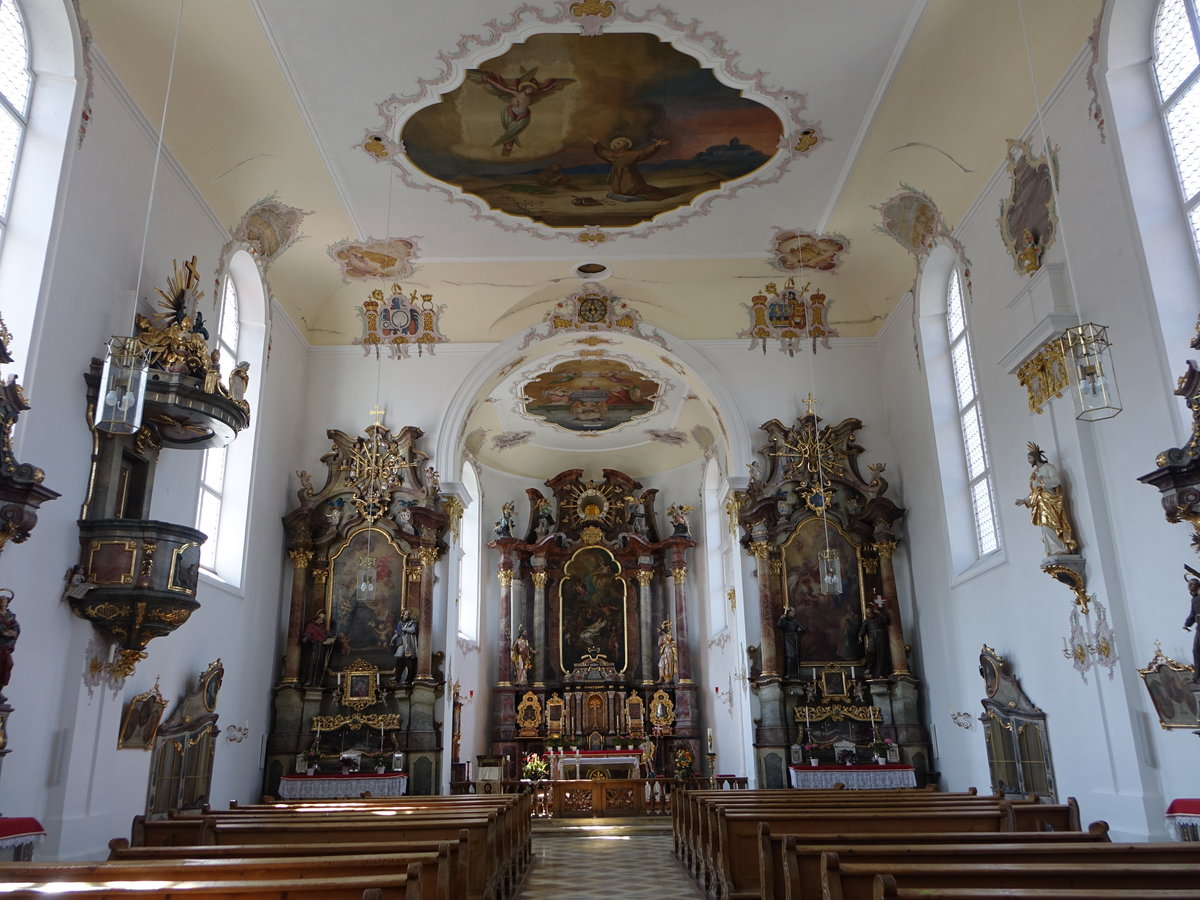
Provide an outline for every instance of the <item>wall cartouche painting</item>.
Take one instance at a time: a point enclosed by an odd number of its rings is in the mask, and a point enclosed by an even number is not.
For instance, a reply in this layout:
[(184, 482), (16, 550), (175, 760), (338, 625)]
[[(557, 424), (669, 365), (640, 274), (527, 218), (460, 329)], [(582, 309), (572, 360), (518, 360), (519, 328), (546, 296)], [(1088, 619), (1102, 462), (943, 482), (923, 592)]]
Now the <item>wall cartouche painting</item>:
[(722, 83), (696, 59), (647, 32), (593, 34), (539, 33), (467, 71), (466, 80), (436, 103), (419, 110), (402, 126), (401, 139), (409, 160), (429, 176), (475, 196), (495, 210), (555, 227), (627, 227), (641, 224), (761, 167), (775, 154), (785, 129), (776, 112)]
[(564, 567), (565, 577), (560, 581), (559, 596), (560, 647), (563, 672), (570, 672), (576, 663), (594, 647), (621, 671), (625, 671), (627, 656), (626, 623), (626, 584), (620, 576), (620, 565), (608, 551), (598, 546), (579, 550)]
[(564, 361), (525, 384), (522, 389), (524, 411), (529, 415), (576, 432), (597, 432), (612, 429), (653, 411), (660, 385), (620, 361), (607, 358), (589, 359)]
[[(796, 619), (808, 630), (801, 638), (800, 653), (804, 665), (838, 661), (860, 660), (862, 656), (859, 634), (863, 610), (862, 585), (856, 548), (831, 520), (827, 525), (818, 516), (803, 521), (783, 548), (786, 600), (796, 611)], [(841, 577), (839, 594), (820, 593), (819, 553), (826, 548), (826, 533), (829, 548), (837, 552), (840, 561)]]

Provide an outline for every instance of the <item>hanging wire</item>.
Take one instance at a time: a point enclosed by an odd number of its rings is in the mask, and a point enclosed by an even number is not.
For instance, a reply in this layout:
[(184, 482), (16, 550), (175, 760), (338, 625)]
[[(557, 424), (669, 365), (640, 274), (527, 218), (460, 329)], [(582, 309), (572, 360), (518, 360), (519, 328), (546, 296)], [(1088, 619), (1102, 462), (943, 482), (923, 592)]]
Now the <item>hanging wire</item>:
[(166, 86), (155, 154), (142, 243), (138, 266), (134, 302), (134, 319), (136, 314), (150, 227), (153, 204), (164, 139), (165, 125), (170, 97), (184, 5), (184, 0), (180, 0), (171, 53)]

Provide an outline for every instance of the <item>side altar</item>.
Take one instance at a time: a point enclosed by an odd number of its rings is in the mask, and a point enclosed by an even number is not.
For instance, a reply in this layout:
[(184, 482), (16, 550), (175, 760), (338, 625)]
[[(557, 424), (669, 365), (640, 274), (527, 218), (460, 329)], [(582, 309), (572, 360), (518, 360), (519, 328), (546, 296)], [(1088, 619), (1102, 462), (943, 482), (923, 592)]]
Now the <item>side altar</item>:
[(743, 548), (755, 558), (761, 634), (753, 684), (760, 707), (754, 737), (759, 784), (770, 789), (788, 786), (790, 764), (846, 756), (865, 761), (882, 752), (913, 767), (919, 784), (929, 779), (930, 754), (928, 732), (920, 716), (919, 682), (910, 670), (898, 604), (892, 557), (900, 540), (893, 530), (905, 512), (890, 499), (882, 462), (868, 466), (868, 478), (859, 471), (858, 419), (848, 418), (835, 425), (821, 425), (808, 396), (809, 410), (789, 427), (775, 418), (761, 426), (768, 439), (758, 451), (767, 462), (765, 478), (758, 461), (752, 463), (748, 487), (728, 508), (741, 526)]
[[(637, 748), (627, 759), (640, 759), (646, 771), (674, 774), (673, 761), (678, 748), (686, 748), (693, 760), (699, 759), (699, 724), (687, 618), (687, 552), (694, 546), (687, 519), (688, 507), (673, 505), (666, 511), (671, 524), (661, 531), (656, 511), (657, 493), (616, 470), (604, 470), (600, 480), (584, 480), (582, 470), (567, 470), (546, 481), (549, 497), (537, 489), (527, 489), (528, 517), (525, 529), (518, 528), (515, 502), (505, 504), (490, 547), (499, 554), (498, 576), (501, 586), (498, 666), (492, 754), (518, 759), (550, 749), (571, 747), (607, 756), (619, 746)], [(555, 764), (579, 774), (569, 750)], [(591, 769), (607, 777), (615, 774), (613, 762)]]
[(325, 484), (317, 490), (309, 473), (300, 472), (299, 505), (283, 518), (293, 573), (285, 659), (275, 693), (273, 728), (268, 740), (263, 792), (276, 795), (281, 778), (306, 765), (320, 773), (358, 771), (360, 761), (405, 763), (409, 794), (436, 794), (441, 756), (441, 733), (434, 712), (445, 687), (432, 648), (434, 567), (444, 551), (443, 537), (449, 518), (439, 494), (439, 476), (417, 445), (423, 431), (410, 425), (392, 433), (379, 418), (355, 438), (335, 429), (327, 432), (334, 446), (320, 459), (326, 469)]

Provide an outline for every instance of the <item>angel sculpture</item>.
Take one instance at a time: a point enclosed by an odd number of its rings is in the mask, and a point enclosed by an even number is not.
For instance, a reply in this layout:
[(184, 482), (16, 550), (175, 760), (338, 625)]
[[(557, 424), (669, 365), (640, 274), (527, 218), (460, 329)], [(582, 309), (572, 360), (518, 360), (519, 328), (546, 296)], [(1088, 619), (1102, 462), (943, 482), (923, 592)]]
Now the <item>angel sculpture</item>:
[(485, 87), (488, 91), (506, 102), (500, 116), (504, 131), (492, 146), (501, 146), (501, 157), (510, 157), (514, 146), (520, 146), (519, 135), (529, 126), (531, 108), (536, 102), (574, 82), (573, 78), (550, 78), (540, 81), (536, 78), (537, 67), (520, 72), (516, 78), (510, 81), (497, 73), (485, 70), (468, 70), (466, 74), (470, 80)]

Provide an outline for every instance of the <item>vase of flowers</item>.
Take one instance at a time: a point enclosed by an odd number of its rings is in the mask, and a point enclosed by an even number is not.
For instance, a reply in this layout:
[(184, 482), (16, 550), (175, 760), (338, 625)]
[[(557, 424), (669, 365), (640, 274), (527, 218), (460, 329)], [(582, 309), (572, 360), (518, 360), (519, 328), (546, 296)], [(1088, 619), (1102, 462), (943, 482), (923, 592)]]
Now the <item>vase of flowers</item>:
[(311, 776), (315, 774), (320, 760), (320, 754), (317, 748), (314, 746), (307, 749), (304, 753), (304, 760), (306, 768), (306, 774)]
[(894, 751), (895, 745), (893, 740), (887, 738), (875, 741), (874, 746), (875, 760), (877, 764), (882, 765), (887, 764), (889, 752)]
[(546, 780), (549, 775), (549, 766), (540, 756), (534, 753), (529, 753), (524, 758), (522, 769), (522, 777), (527, 780), (534, 783)]
[(689, 780), (694, 779), (695, 775), (694, 765), (695, 761), (693, 753), (686, 747), (678, 747), (675, 751), (672, 758), (675, 776), (682, 780)]
[(820, 751), (818, 746), (810, 743), (804, 745), (804, 750), (810, 766), (817, 766), (819, 762), (818, 755)]

